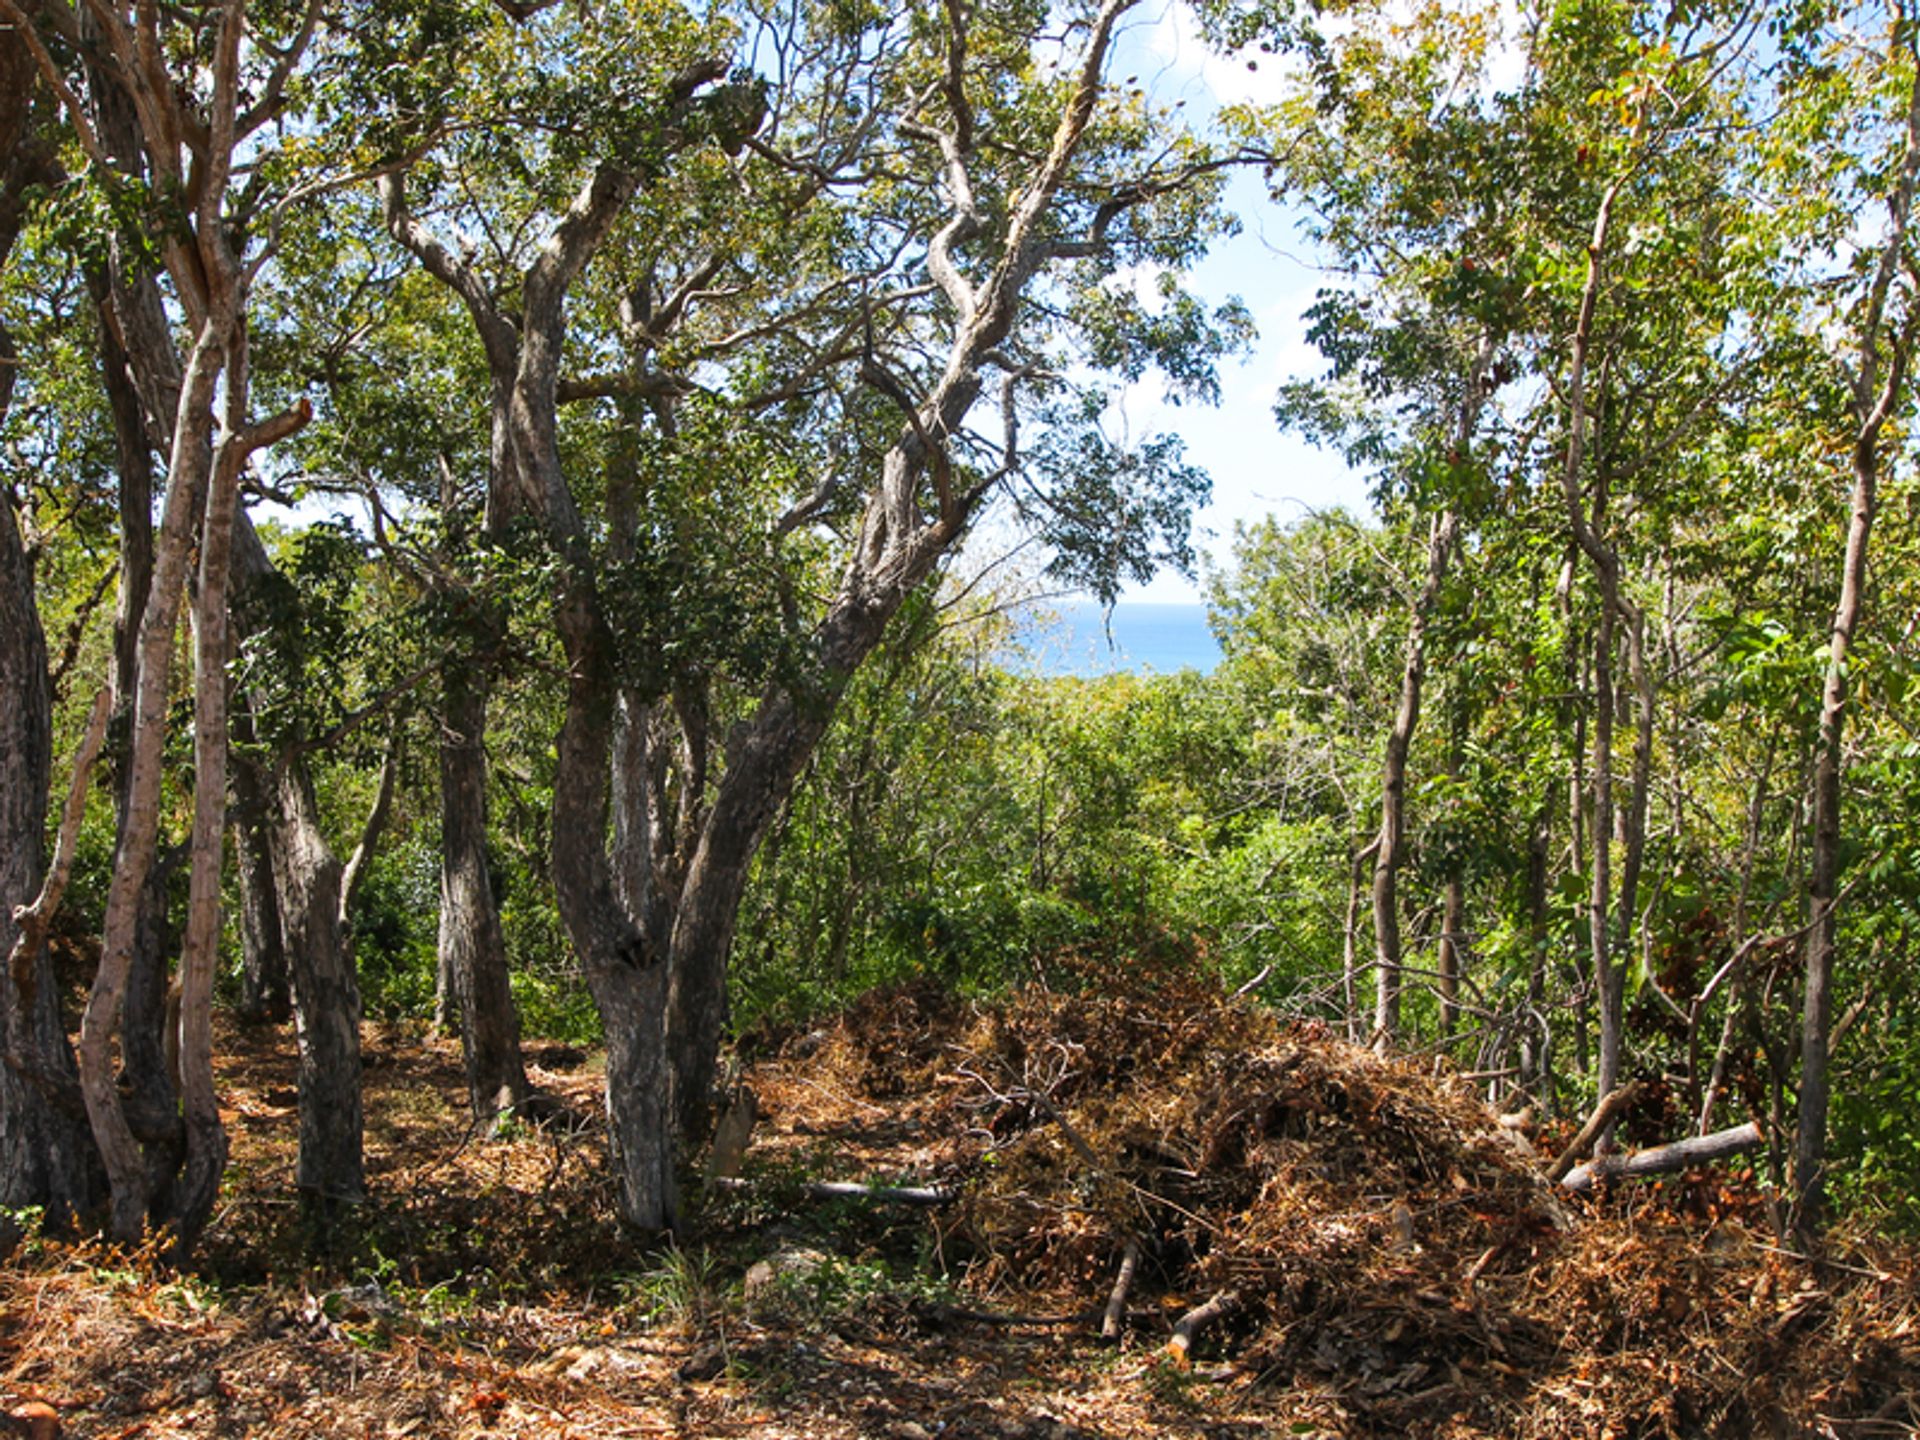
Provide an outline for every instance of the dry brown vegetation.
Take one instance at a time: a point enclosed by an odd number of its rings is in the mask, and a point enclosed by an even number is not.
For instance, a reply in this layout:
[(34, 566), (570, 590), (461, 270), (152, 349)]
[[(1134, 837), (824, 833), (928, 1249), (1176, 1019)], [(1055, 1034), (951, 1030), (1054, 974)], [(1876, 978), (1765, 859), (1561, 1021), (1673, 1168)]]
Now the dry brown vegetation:
[[(557, 1047), (532, 1051), (537, 1080), (582, 1120), (485, 1142), (464, 1137), (457, 1050), (400, 1030), (369, 1031), (369, 1153), (376, 1198), (321, 1247), (288, 1197), (295, 1116), (287, 1035), (228, 1035), (223, 1090), (236, 1161), (201, 1267), (188, 1274), (88, 1243), (33, 1242), (0, 1271), (0, 1399), (51, 1403), (69, 1436), (288, 1435), (1244, 1436), (1261, 1435), (1911, 1435), (1920, 1416), (1920, 1266), (1912, 1252), (1840, 1243), (1818, 1269), (1775, 1247), (1746, 1173), (1701, 1174), (1579, 1201), (1554, 1192), (1465, 1087), (1169, 979), (1098, 997), (1034, 991), (986, 1004), (921, 987), (873, 995), (821, 1028), (750, 1043), (747, 1076), (769, 1116), (748, 1157), (749, 1188), (698, 1203), (680, 1250), (652, 1249), (620, 1234), (610, 1218), (592, 1059)], [(945, 1185), (957, 1200), (936, 1211), (805, 1199), (800, 1182), (819, 1177)], [(1097, 1338), (1114, 1271), (1130, 1241), (1142, 1256), (1120, 1346)], [(1235, 1300), (1186, 1357), (1166, 1348), (1177, 1317), (1221, 1293)], [(783, 1274), (740, 1283), (769, 1254)]]

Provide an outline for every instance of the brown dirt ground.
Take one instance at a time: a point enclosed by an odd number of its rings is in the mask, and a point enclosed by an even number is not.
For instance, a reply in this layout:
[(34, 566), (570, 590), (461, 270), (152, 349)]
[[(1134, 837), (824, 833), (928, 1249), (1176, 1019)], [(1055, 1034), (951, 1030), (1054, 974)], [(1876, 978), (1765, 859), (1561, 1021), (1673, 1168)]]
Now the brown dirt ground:
[[(222, 1205), (192, 1272), (86, 1242), (35, 1240), (0, 1267), (0, 1409), (39, 1399), (58, 1409), (66, 1436), (757, 1436), (1126, 1440), (1140, 1436), (1914, 1436), (1920, 1420), (1920, 1256), (1842, 1239), (1818, 1269), (1773, 1244), (1748, 1171), (1705, 1173), (1580, 1201), (1554, 1195), (1465, 1087), (1168, 980), (1092, 999), (1035, 990), (998, 1004), (966, 1003), (923, 986), (874, 995), (818, 1029), (752, 1041), (745, 1074), (767, 1114), (748, 1157), (749, 1191), (698, 1201), (678, 1253), (623, 1235), (611, 1219), (595, 1058), (552, 1045), (529, 1049), (534, 1079), (579, 1120), (489, 1141), (467, 1136), (457, 1046), (397, 1028), (366, 1032), (369, 1202), (322, 1240), (306, 1229), (291, 1191), (296, 1122), (289, 1033), (223, 1032), (223, 1092), (234, 1157)], [(804, 1199), (807, 1176), (948, 1185), (961, 1199), (938, 1212)], [(1097, 1317), (1127, 1240), (1144, 1253), (1124, 1343), (1101, 1344)], [(1241, 1303), (1181, 1364), (1165, 1347), (1174, 1318), (1222, 1290)], [(741, 1276), (754, 1261), (782, 1250), (813, 1251), (816, 1267), (742, 1299)]]

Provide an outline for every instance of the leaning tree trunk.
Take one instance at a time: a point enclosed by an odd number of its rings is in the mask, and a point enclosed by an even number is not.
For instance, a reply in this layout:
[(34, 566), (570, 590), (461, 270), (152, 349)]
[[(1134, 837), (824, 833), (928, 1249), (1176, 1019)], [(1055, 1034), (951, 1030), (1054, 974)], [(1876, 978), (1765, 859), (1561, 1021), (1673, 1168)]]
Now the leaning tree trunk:
[[(826, 728), (831, 711), (825, 701), (803, 708), (784, 692), (766, 697), (754, 721), (729, 748), (724, 779), (687, 870), (673, 928), (668, 1028), (675, 1116), (684, 1144), (695, 1145), (704, 1140), (711, 1113), (715, 1073), (726, 1015), (727, 963), (752, 860), (766, 831)], [(876, 645), (884, 623), (867, 618), (873, 632), (866, 648)]]

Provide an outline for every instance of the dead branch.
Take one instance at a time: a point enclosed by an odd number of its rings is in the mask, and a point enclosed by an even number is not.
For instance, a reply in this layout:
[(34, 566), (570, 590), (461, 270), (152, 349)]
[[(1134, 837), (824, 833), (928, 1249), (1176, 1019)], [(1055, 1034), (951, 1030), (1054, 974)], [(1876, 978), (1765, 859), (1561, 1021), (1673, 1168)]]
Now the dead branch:
[(1638, 1081), (1616, 1089), (1604, 1098), (1595, 1108), (1592, 1114), (1547, 1172), (1548, 1179), (1555, 1182), (1564, 1181), (1576, 1165), (1623, 1110), (1639, 1098), (1643, 1088)]
[(1637, 1178), (1651, 1175), (1676, 1173), (1697, 1164), (1708, 1163), (1750, 1152), (1760, 1147), (1765, 1139), (1759, 1127), (1751, 1122), (1709, 1135), (1691, 1137), (1627, 1155), (1604, 1156), (1573, 1169), (1561, 1181), (1564, 1188), (1576, 1192), (1588, 1192), (1603, 1178)]
[(1126, 1317), (1126, 1305), (1136, 1274), (1142, 1248), (1138, 1238), (1130, 1238), (1125, 1247), (1119, 1270), (1102, 1319), (1101, 1334), (1104, 1340), (1118, 1340), (1123, 1333)]
[[(951, 1203), (957, 1198), (957, 1191), (943, 1187), (893, 1186), (855, 1182), (817, 1181), (802, 1186), (802, 1192), (808, 1199), (819, 1200), (849, 1199), (936, 1209)], [(751, 1179), (716, 1177), (712, 1183), (721, 1190), (744, 1192), (760, 1187)]]
[(1241, 1309), (1242, 1301), (1238, 1292), (1229, 1290), (1218, 1293), (1203, 1304), (1188, 1311), (1175, 1323), (1172, 1336), (1166, 1347), (1166, 1351), (1177, 1366), (1183, 1370), (1190, 1367), (1190, 1349), (1200, 1333), (1209, 1326)]

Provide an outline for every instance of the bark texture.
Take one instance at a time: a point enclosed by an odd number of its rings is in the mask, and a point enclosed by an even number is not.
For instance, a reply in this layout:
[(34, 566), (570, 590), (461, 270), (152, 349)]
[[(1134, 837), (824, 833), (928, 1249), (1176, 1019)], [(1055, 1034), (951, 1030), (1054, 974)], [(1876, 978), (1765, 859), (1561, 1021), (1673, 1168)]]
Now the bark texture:
[(439, 962), (452, 983), (463, 1044), (469, 1102), (475, 1124), (489, 1132), (526, 1102), (529, 1090), (521, 1057), (518, 1019), (512, 995), (505, 942), (488, 866), (485, 747), (487, 696), (484, 679), (455, 663), (444, 671), (440, 744), (442, 870), (438, 944)]
[[(44, 944), (0, 976), (0, 1158), (0, 1207), (40, 1207), (56, 1227), (91, 1209), (100, 1197), (103, 1182), (79, 1101), (78, 1077), (69, 1045), (54, 970)], [(0, 956), (11, 956), (18, 933), (13, 908), (33, 902), (44, 878), (44, 831), (51, 770), (51, 700), (45, 643), (34, 598), (32, 569), (10, 499), (0, 495)], [(0, 1253), (14, 1243), (0, 1226)]]
[(282, 1024), (292, 1017), (292, 1004), (288, 968), (273, 868), (267, 805), (258, 774), (251, 766), (237, 765), (233, 770), (234, 814), (234, 840), (241, 911), (242, 965), (239, 1017), (249, 1024)]

